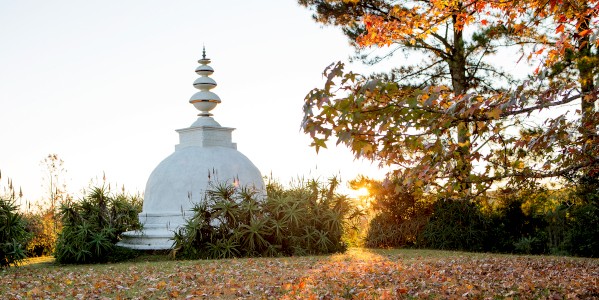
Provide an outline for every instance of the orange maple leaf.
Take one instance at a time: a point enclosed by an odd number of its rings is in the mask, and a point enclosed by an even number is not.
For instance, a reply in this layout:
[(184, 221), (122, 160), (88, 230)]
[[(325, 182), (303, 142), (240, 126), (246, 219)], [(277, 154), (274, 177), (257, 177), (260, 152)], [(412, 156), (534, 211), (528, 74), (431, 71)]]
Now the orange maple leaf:
[(593, 31), (590, 29), (585, 30), (581, 31), (578, 35), (582, 37), (583, 37), (590, 34)]

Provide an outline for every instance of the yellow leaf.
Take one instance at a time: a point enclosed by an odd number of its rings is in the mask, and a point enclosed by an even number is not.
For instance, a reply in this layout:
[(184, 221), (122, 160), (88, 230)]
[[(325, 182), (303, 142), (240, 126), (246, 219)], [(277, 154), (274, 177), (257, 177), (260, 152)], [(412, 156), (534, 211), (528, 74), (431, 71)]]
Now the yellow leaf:
[(157, 283), (156, 287), (157, 289), (161, 289), (165, 287), (167, 285), (165, 281), (161, 281)]
[(493, 110), (486, 112), (487, 117), (491, 118), (492, 119), (499, 119), (500, 116), (502, 112), (501, 108), (497, 107), (496, 106)]

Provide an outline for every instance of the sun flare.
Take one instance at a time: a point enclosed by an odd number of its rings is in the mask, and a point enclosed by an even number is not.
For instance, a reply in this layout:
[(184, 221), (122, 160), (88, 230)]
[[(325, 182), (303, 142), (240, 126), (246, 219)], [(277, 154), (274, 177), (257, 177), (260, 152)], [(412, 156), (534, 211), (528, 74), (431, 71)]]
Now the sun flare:
[(349, 196), (356, 199), (364, 197), (369, 195), (369, 192), (367, 188), (365, 187), (361, 187), (361, 188), (349, 190)]

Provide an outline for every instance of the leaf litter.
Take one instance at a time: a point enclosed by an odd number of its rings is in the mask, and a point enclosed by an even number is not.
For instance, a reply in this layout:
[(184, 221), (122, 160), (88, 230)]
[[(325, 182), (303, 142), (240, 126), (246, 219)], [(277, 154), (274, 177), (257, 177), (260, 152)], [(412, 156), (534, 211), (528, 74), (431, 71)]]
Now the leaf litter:
[(69, 266), (51, 264), (43, 267), (26, 266), (0, 271), (0, 296), (5, 299), (215, 299), (465, 299), (599, 299), (599, 259), (586, 259), (548, 256), (526, 256), (475, 254), (456, 252), (437, 252), (445, 254), (440, 256), (418, 255), (418, 250), (373, 250), (354, 248), (341, 255), (274, 258), (247, 258), (222, 260), (142, 262), (99, 265)]

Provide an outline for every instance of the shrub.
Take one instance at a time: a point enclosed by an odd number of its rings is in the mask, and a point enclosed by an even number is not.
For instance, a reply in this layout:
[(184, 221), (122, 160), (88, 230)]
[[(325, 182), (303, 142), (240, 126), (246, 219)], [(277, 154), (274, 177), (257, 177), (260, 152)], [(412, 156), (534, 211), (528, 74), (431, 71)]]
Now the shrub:
[(31, 236), (26, 230), (24, 221), (15, 204), (15, 194), (9, 179), (8, 196), (0, 195), (0, 268), (3, 268), (18, 265), (22, 260), (26, 258), (26, 245)]
[(107, 187), (92, 187), (87, 196), (77, 202), (64, 203), (60, 208), (60, 212), (63, 225), (63, 229), (58, 238), (55, 254), (56, 260), (61, 263), (89, 263), (104, 262), (125, 257), (122, 250), (115, 245), (123, 231), (141, 229), (137, 216), (141, 209), (141, 199), (137, 197), (126, 196), (125, 194), (111, 195)]
[(588, 257), (599, 257), (599, 208), (597, 203), (589, 203), (575, 207), (572, 212), (572, 225), (568, 233), (566, 244), (567, 251), (572, 255)]
[(406, 220), (397, 219), (386, 213), (379, 212), (370, 222), (365, 240), (365, 245), (368, 247), (382, 248), (391, 247), (412, 247), (417, 245), (417, 238), (426, 224), (427, 224), (427, 217), (423, 216)]
[(30, 212), (23, 215), (27, 231), (31, 233), (32, 237), (27, 246), (27, 255), (30, 257), (35, 257), (45, 255), (51, 255), (54, 251), (56, 244), (58, 233), (62, 227), (61, 225), (55, 227), (55, 219), (51, 210), (45, 210), (45, 211), (34, 213)]
[(194, 206), (192, 216), (175, 235), (175, 255), (179, 257), (192, 258), (221, 258), (251, 256), (281, 256), (332, 253), (346, 250), (341, 238), (350, 208), (347, 197), (335, 193), (338, 183), (337, 179), (332, 179), (326, 184), (313, 180), (300, 182), (298, 186), (286, 188), (275, 182), (268, 182), (266, 197), (247, 187), (239, 187), (226, 183), (214, 183), (206, 193), (205, 201)]
[(562, 203), (547, 211), (541, 216), (542, 220), (536, 235), (536, 238), (541, 242), (540, 247), (537, 248), (538, 250), (534, 252), (535, 254), (548, 253), (555, 255), (564, 255), (568, 254), (564, 248), (567, 235), (571, 220), (570, 219), (572, 207), (566, 203)]
[(18, 212), (13, 200), (0, 198), (0, 268), (16, 265), (22, 260), (26, 258), (25, 248), (30, 236), (25, 227), (25, 223)]
[(414, 189), (407, 189), (402, 184), (402, 180), (396, 179), (387, 180), (382, 182), (360, 177), (362, 184), (367, 184), (370, 192), (373, 199), (372, 206), (375, 216), (370, 222), (364, 243), (368, 247), (409, 247), (417, 245), (418, 238), (427, 223), (432, 211), (432, 203), (428, 197), (423, 195), (420, 190)]
[(596, 225), (599, 220), (599, 211), (597, 207), (599, 196), (599, 185), (596, 178), (585, 176), (578, 179), (573, 187), (565, 187), (558, 190), (547, 190), (542, 188), (520, 191), (513, 195), (512, 206), (507, 209), (497, 209), (501, 224), (494, 224), (493, 228), (504, 228), (502, 236), (496, 235), (494, 241), (502, 240), (512, 243), (514, 247), (510, 252), (538, 254), (571, 255), (594, 257), (599, 255), (596, 249), (599, 247), (599, 230)]
[(543, 210), (538, 207), (547, 201), (544, 197), (539, 197), (545, 195), (544, 191), (536, 190), (527, 190), (515, 192), (510, 190), (501, 190), (493, 199), (495, 205), (493, 209), (487, 212), (486, 216), (490, 218), (488, 228), (488, 241), (484, 250), (493, 252), (534, 254), (545, 252), (545, 236), (542, 230), (546, 225)]
[(590, 257), (599, 257), (599, 221), (599, 178), (596, 176), (584, 176), (579, 180), (579, 184), (576, 191), (576, 195), (580, 200), (578, 204), (571, 208), (571, 215), (570, 226), (565, 243), (565, 247), (571, 255)]
[(435, 203), (432, 215), (428, 223), (425, 227), (420, 238), (421, 246), (437, 249), (450, 250), (477, 251), (482, 251), (487, 250), (489, 237), (488, 232), (489, 218), (484, 215), (477, 204), (469, 201), (448, 199), (441, 199)]

